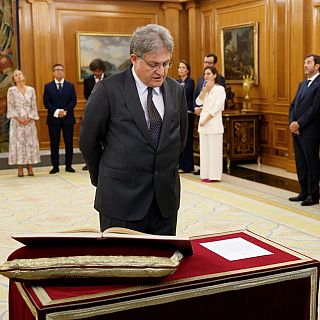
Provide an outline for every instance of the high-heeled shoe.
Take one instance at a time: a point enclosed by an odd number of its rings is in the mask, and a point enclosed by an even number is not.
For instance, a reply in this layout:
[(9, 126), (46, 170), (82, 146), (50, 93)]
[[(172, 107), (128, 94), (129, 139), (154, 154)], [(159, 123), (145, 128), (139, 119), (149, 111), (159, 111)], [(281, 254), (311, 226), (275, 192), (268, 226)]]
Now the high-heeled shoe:
[(24, 177), (24, 175), (23, 170), (22, 172), (18, 172), (18, 175), (16, 176), (20, 177)]

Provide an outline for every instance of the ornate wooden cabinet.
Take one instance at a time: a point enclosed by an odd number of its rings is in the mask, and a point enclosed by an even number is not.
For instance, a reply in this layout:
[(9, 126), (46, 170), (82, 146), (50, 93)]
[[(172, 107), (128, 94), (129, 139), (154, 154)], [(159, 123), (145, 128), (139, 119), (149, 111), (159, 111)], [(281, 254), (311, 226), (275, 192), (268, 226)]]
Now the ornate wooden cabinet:
[(262, 117), (262, 113), (250, 113), (228, 112), (224, 112), (223, 117), (223, 121), (225, 130), (224, 134), (223, 153), (225, 160), (226, 158), (228, 169), (230, 166), (231, 161), (242, 160), (256, 159), (259, 165), (260, 163), (260, 122)]
[[(223, 138), (223, 155), (229, 169), (231, 161), (256, 160), (259, 165), (260, 161), (260, 124), (262, 117), (262, 113), (241, 113), (237, 111), (225, 111), (223, 114), (223, 122), (225, 131)], [(199, 164), (199, 141), (197, 129), (197, 121), (196, 121), (194, 146), (195, 156), (195, 162)]]

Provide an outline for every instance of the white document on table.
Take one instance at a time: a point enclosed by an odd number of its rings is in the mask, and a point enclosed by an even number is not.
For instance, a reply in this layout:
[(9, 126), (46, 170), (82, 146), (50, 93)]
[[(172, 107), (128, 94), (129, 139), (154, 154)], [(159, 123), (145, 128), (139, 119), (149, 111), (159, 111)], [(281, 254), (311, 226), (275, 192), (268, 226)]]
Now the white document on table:
[(254, 244), (240, 237), (229, 239), (224, 240), (220, 240), (211, 242), (201, 243), (200, 244), (209, 250), (217, 254), (230, 261), (234, 261), (237, 260), (250, 258), (273, 254), (273, 253)]

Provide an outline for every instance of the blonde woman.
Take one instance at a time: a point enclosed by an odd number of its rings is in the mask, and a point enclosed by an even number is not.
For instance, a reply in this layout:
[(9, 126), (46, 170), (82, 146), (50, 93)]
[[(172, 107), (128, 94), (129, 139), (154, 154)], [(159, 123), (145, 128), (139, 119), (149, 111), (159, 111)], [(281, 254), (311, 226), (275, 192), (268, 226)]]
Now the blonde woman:
[(39, 143), (37, 135), (36, 122), (39, 118), (37, 110), (35, 92), (34, 88), (25, 85), (25, 78), (23, 74), (20, 70), (14, 70), (13, 77), (14, 86), (9, 88), (7, 95), (7, 118), (10, 119), (9, 140), (9, 165), (18, 165), (18, 177), (24, 177), (23, 166), (27, 166), (29, 176), (34, 176), (32, 165), (40, 162)]
[(213, 66), (209, 66), (204, 69), (204, 79), (206, 83), (196, 101), (196, 105), (202, 105), (197, 112), (201, 111), (198, 128), (200, 145), (200, 176), (203, 182), (207, 182), (220, 181), (222, 176), (223, 168), (223, 134), (224, 130), (222, 118), (222, 112), (224, 109), (226, 95), (224, 87), (218, 84), (217, 71)]

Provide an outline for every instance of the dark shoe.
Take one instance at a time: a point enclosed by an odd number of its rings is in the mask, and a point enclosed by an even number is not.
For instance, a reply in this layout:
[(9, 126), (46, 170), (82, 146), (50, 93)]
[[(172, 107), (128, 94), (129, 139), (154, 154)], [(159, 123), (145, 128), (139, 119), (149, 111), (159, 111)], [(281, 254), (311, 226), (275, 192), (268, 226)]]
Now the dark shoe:
[(200, 175), (200, 170), (196, 171), (194, 171), (193, 174), (196, 175)]
[(179, 169), (179, 173), (190, 173), (192, 171), (185, 171), (181, 169)]
[(303, 194), (299, 194), (298, 196), (292, 197), (289, 198), (289, 201), (297, 201), (295, 202), (306, 200), (308, 196)]
[(57, 167), (53, 167), (51, 171), (50, 170), (49, 174), (54, 174), (59, 172), (59, 168)]
[(81, 169), (84, 170), (88, 170), (88, 166), (86, 165)]
[(302, 200), (301, 206), (309, 206), (314, 205), (319, 203), (319, 198), (315, 199), (311, 197), (313, 196), (308, 196), (303, 202)]
[(65, 171), (68, 172), (75, 173), (75, 170), (70, 166), (71, 167), (66, 167)]

